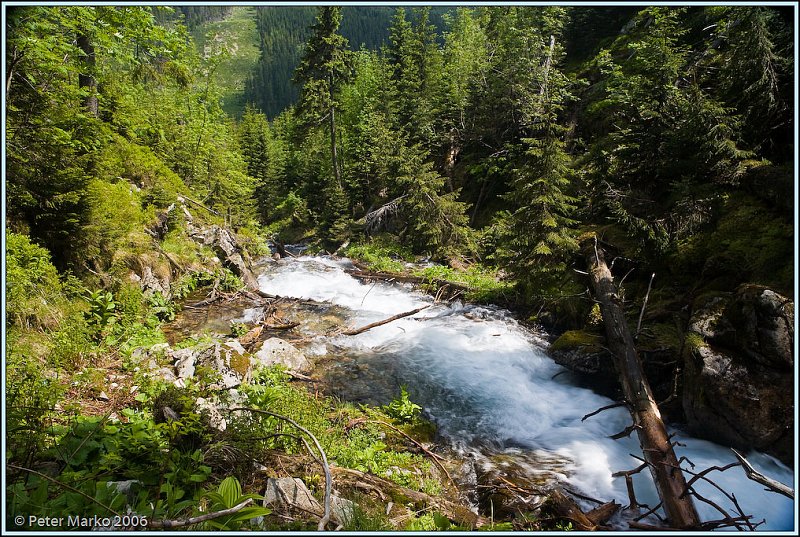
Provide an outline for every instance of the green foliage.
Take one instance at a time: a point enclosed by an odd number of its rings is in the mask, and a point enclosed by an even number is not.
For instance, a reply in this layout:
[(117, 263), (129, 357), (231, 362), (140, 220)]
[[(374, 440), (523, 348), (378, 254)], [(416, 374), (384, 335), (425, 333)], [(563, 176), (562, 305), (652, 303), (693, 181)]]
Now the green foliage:
[(37, 345), (20, 338), (19, 334), (12, 331), (6, 334), (6, 347), (5, 388), (7, 444), (9, 460), (26, 461), (37, 455), (49, 442), (49, 428), (57, 413), (56, 406), (62, 399), (67, 389), (62, 379), (45, 368)]
[(89, 305), (89, 310), (86, 314), (87, 321), (90, 327), (100, 333), (106, 329), (111, 324), (116, 321), (116, 305), (111, 292), (100, 290), (90, 291), (86, 298)]
[(409, 249), (400, 245), (393, 239), (384, 235), (380, 235), (376, 237), (372, 237), (369, 241), (350, 245), (345, 252), (348, 257), (352, 257), (367, 263), (371, 270), (382, 272), (401, 272), (405, 267), (404, 262), (413, 261), (413, 255)]
[(168, 322), (175, 319), (176, 311), (176, 305), (171, 301), (164, 297), (162, 293), (158, 291), (154, 291), (149, 297), (148, 301), (151, 313), (160, 321), (164, 321)]
[(409, 423), (414, 421), (420, 414), (422, 407), (414, 403), (410, 400), (409, 395), (405, 386), (400, 386), (400, 396), (393, 400), (383, 408), (389, 416), (403, 423)]
[[(379, 475), (402, 485), (435, 494), (442, 488), (439, 482), (428, 477), (431, 468), (429, 462), (419, 455), (393, 449), (377, 424), (369, 423), (346, 432), (344, 425), (354, 418), (372, 417), (385, 421), (391, 417), (377, 409), (365, 409), (361, 411), (339, 404), (330, 399), (318, 399), (304, 390), (296, 388), (288, 383), (288, 376), (281, 367), (268, 367), (254, 371), (251, 384), (241, 387), (251, 406), (284, 414), (308, 428), (319, 440), (329, 459), (339, 465)], [(238, 442), (248, 443), (248, 438), (260, 436), (253, 431), (261, 431), (266, 438), (255, 445), (249, 440), (250, 449), (282, 449), (292, 453), (305, 453), (305, 446), (292, 437), (272, 435), (277, 427), (284, 427), (285, 423), (271, 417), (260, 416), (228, 424)], [(412, 409), (414, 403), (409, 403), (409, 412), (416, 416), (419, 411)], [(422, 470), (421, 477), (414, 469)]]
[[(231, 508), (249, 499), (262, 500), (262, 496), (255, 494), (243, 494), (239, 481), (234, 476), (228, 476), (220, 483), (216, 491), (207, 492), (205, 496), (210, 502), (208, 512), (216, 512)], [(235, 513), (211, 520), (206, 523), (207, 529), (222, 530), (239, 530), (243, 523), (257, 517), (265, 516), (271, 513), (269, 509), (258, 506), (248, 506)]]
[(63, 316), (64, 290), (56, 269), (51, 263), (49, 251), (32, 242), (27, 236), (7, 231), (6, 236), (6, 315), (9, 322), (13, 325), (25, 328), (42, 328), (55, 326)]
[(230, 324), (231, 328), (231, 336), (238, 338), (242, 336), (247, 333), (248, 329), (248, 325), (246, 323), (242, 323), (233, 321), (232, 320)]

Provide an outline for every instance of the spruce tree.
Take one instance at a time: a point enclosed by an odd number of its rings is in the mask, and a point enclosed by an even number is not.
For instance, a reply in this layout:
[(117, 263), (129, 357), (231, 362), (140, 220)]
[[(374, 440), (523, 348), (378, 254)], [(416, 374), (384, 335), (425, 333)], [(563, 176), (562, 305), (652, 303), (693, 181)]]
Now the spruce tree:
[(320, 223), (323, 233), (330, 239), (340, 240), (347, 225), (339, 220), (348, 218), (347, 198), (344, 191), (338, 147), (336, 115), (339, 108), (338, 91), (352, 76), (352, 52), (348, 50), (347, 40), (338, 32), (341, 21), (341, 7), (320, 7), (315, 24), (311, 27), (312, 33), (300, 63), (295, 71), (294, 81), (302, 85), (297, 110), (305, 119), (307, 125), (312, 128), (327, 122), (330, 152), (330, 162), (333, 184), (329, 182), (322, 187), (326, 204)]

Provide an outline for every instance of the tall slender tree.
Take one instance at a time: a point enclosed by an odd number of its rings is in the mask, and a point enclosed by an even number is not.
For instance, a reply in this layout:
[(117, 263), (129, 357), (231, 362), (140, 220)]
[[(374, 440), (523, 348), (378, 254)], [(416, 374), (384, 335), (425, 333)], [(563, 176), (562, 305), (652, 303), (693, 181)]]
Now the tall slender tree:
[(336, 112), (338, 107), (337, 92), (346, 81), (350, 80), (352, 73), (352, 54), (349, 50), (347, 39), (338, 33), (342, 17), (340, 7), (328, 6), (320, 7), (315, 24), (311, 27), (312, 33), (300, 63), (295, 71), (294, 81), (302, 85), (298, 110), (307, 115), (311, 123), (320, 124), (327, 120), (330, 139), (330, 155), (333, 174), (338, 187), (342, 187), (341, 169), (337, 153)]

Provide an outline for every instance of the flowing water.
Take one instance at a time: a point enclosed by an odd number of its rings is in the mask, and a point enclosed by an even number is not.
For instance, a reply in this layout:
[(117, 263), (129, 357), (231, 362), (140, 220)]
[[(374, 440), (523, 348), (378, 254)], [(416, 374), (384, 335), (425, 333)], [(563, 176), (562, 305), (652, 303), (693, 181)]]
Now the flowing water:
[[(628, 499), (624, 478), (612, 478), (612, 472), (636, 468), (640, 463), (630, 454), (642, 454), (634, 434), (632, 439), (612, 440), (607, 437), (624, 429), (631, 422), (627, 411), (619, 408), (603, 412), (582, 422), (581, 417), (613, 401), (571, 383), (569, 376), (545, 354), (546, 341), (518, 324), (507, 312), (496, 308), (456, 304), (433, 304), (432, 298), (407, 288), (381, 283), (364, 285), (344, 272), (350, 262), (312, 256), (275, 262), (258, 278), (262, 290), (279, 295), (329, 302), (353, 310), (349, 322), (355, 328), (428, 304), (432, 306), (415, 315), (372, 329), (357, 336), (320, 337), (307, 349), (321, 356), (334, 356), (325, 368), (326, 383), (335, 393), (352, 400), (384, 403), (399, 394), (399, 385), (407, 385), (412, 399), (424, 407), (427, 417), (437, 424), (441, 435), (464, 453), (487, 445), (496, 451), (518, 458), (518, 465), (529, 466), (532, 479), (539, 472), (561, 481), (591, 497), (627, 505)], [(745, 513), (767, 520), (759, 529), (787, 530), (793, 528), (793, 502), (747, 479), (739, 467), (709, 475), (723, 488), (734, 493)], [(677, 432), (684, 447), (676, 448), (678, 457), (686, 456), (699, 470), (715, 465), (722, 466), (735, 461), (730, 449)], [(770, 456), (752, 452), (747, 457), (760, 472), (793, 486), (793, 472)], [(652, 505), (659, 503), (648, 472), (633, 476), (639, 501)], [(702, 495), (727, 508), (727, 500), (711, 486), (701, 483), (695, 486)], [(703, 520), (719, 520), (720, 514), (709, 505), (696, 502)]]

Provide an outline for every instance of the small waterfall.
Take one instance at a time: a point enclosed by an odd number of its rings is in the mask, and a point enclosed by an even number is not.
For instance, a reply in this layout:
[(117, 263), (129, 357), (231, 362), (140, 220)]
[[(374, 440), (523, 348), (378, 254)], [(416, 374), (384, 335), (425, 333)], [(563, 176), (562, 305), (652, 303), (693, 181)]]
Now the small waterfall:
[[(311, 347), (321, 354), (334, 350), (342, 357), (328, 372), (344, 396), (382, 404), (398, 394), (400, 385), (407, 385), (412, 399), (421, 404), (438, 429), (455, 447), (468, 451), (481, 444), (543, 460), (547, 473), (589, 496), (626, 505), (628, 500), (624, 479), (611, 477), (613, 472), (635, 468), (640, 463), (630, 455), (641, 453), (636, 437), (613, 440), (607, 437), (624, 429), (631, 421), (625, 409), (611, 409), (582, 422), (581, 417), (612, 402), (607, 398), (570, 383), (569, 376), (544, 353), (545, 341), (519, 325), (506, 310), (462, 304), (433, 304), (432, 298), (407, 288), (384, 283), (362, 284), (344, 272), (350, 261), (316, 257), (305, 257), (277, 262), (258, 278), (261, 288), (268, 293), (330, 302), (352, 310), (351, 324), (358, 327), (430, 303), (430, 309), (352, 337), (321, 338)], [(762, 486), (747, 479), (739, 467), (713, 475), (713, 480), (735, 495), (745, 513), (767, 520), (759, 529), (785, 530), (793, 528), (794, 509), (792, 500), (764, 490)], [(675, 449), (679, 457), (685, 456), (700, 470), (714, 465), (722, 466), (735, 461), (730, 449), (674, 431), (683, 445)], [(772, 457), (752, 452), (747, 457), (760, 472), (793, 486), (793, 472)], [(633, 477), (639, 501), (653, 505), (659, 501), (647, 471)], [(709, 484), (697, 483), (699, 493), (726, 507), (728, 501)], [(705, 521), (721, 518), (714, 508), (697, 501), (698, 510)]]

